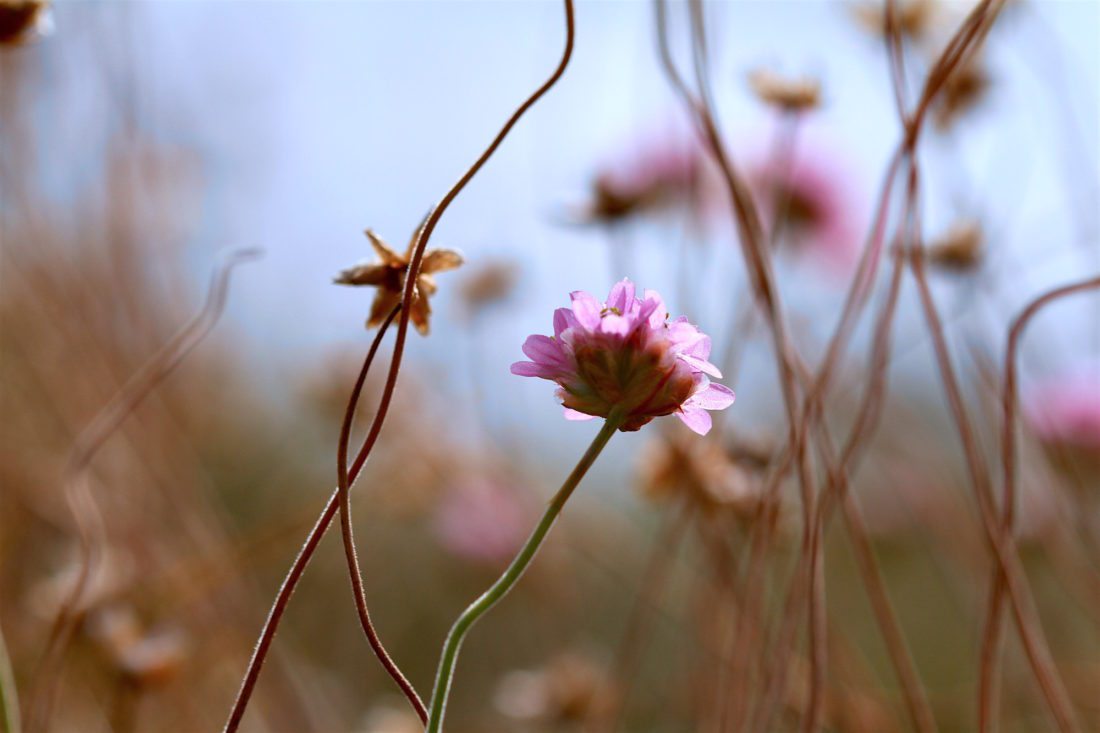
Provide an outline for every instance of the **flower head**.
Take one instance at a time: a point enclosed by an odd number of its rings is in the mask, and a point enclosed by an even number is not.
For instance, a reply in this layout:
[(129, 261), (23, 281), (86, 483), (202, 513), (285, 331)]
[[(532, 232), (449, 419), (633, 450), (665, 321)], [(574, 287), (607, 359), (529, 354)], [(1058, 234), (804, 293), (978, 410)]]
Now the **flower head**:
[(0, 46), (8, 45), (13, 46), (24, 44), (49, 33), (52, 26), (50, 15), (50, 3), (45, 0), (0, 0)]
[(1082, 475), (1100, 476), (1100, 365), (1092, 364), (1033, 385), (1025, 396), (1024, 406), (1028, 422), (1057, 465)]
[(741, 524), (751, 522), (763, 497), (763, 472), (772, 460), (770, 449), (761, 444), (740, 441), (730, 448), (715, 441), (684, 440), (687, 436), (681, 433), (664, 435), (642, 453), (639, 487), (643, 496), (655, 502), (686, 501), (705, 515), (723, 514), (731, 516)]
[(958, 118), (979, 105), (986, 96), (992, 83), (990, 75), (981, 62), (973, 60), (954, 69), (946, 79), (941, 93), (937, 95), (935, 107), (935, 121), (938, 128), (944, 130), (950, 127)]
[(798, 152), (792, 160), (784, 161), (771, 159), (758, 166), (751, 177), (755, 197), (766, 218), (778, 230), (770, 234), (781, 246), (798, 255), (808, 255), (829, 270), (838, 273), (846, 273), (857, 259), (861, 241), (857, 223), (859, 219), (854, 193), (847, 171), (821, 150)]
[(807, 77), (797, 78), (787, 78), (766, 69), (757, 69), (750, 73), (749, 82), (753, 91), (761, 101), (783, 111), (794, 113), (804, 112), (817, 108), (821, 102), (821, 83), (815, 79)]
[(917, 40), (927, 37), (933, 26), (939, 9), (935, 0), (906, 0), (897, 4), (892, 19), (887, 2), (868, 2), (854, 6), (856, 20), (868, 31), (885, 36), (889, 34), (891, 22), (895, 24), (899, 34), (906, 38)]
[(525, 539), (529, 528), (528, 513), (514, 489), (488, 479), (477, 479), (451, 485), (436, 508), (433, 526), (438, 541), (455, 556), (472, 561), (493, 564), (506, 561), (514, 555)]
[(719, 370), (708, 361), (712, 340), (683, 317), (670, 321), (661, 297), (654, 291), (646, 290), (643, 298), (635, 297), (635, 285), (626, 278), (614, 286), (604, 304), (585, 292), (573, 292), (571, 308), (558, 308), (554, 314), (554, 336), (531, 335), (522, 348), (531, 361), (514, 362), (511, 373), (556, 381), (567, 419), (580, 420), (610, 416), (613, 411), (624, 418), (621, 431), (637, 430), (655, 417), (674, 414), (696, 433), (707, 434), (712, 424), (707, 410), (722, 410), (734, 402), (734, 393), (724, 386), (711, 382), (709, 377), (721, 378)]
[(518, 269), (514, 262), (503, 260), (487, 262), (470, 274), (461, 285), (461, 293), (467, 307), (471, 313), (476, 313), (494, 304), (506, 300), (516, 285)]
[(613, 223), (641, 214), (682, 205), (702, 206), (705, 190), (705, 154), (694, 138), (685, 134), (667, 134), (632, 144), (631, 150), (604, 164), (592, 181), (590, 198), (583, 217), (595, 223)]
[[(416, 239), (414, 234), (404, 254), (400, 255), (376, 235), (372, 230), (368, 229), (366, 233), (379, 258), (380, 262), (362, 263), (342, 271), (334, 280), (336, 284), (378, 287), (367, 322), (367, 327), (372, 328), (382, 323), (395, 306), (401, 302), (406, 276)], [(462, 255), (457, 251), (446, 249), (434, 249), (426, 252), (422, 260), (413, 294), (410, 317), (419, 333), (426, 336), (429, 331), (429, 319), (431, 311), (428, 298), (438, 290), (432, 274), (457, 268), (463, 263)]]
[(982, 261), (984, 242), (983, 232), (979, 223), (972, 220), (964, 220), (954, 224), (939, 238), (928, 247), (927, 254), (932, 263), (945, 270), (961, 272), (975, 269)]

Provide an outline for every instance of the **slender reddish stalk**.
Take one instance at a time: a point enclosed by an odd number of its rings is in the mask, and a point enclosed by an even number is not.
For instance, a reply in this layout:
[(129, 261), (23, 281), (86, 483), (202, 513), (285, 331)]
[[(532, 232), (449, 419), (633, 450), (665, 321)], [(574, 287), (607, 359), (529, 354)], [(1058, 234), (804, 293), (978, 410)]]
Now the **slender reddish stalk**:
[[(233, 731), (238, 728), (279, 625), (292, 595), (313, 554), (339, 509), (340, 493), (338, 489), (334, 491), (295, 559), (277, 594), (255, 647), (225, 727), (225, 731)], [(393, 318), (392, 314), (379, 329), (372, 342), (360, 373), (360, 380), (365, 381), (377, 352)], [(348, 472), (349, 486), (354, 483), (366, 460), (369, 446), (374, 444), (368, 438), (352, 463)]]
[(424, 724), (427, 720), (427, 710), (419, 695), (387, 652), (371, 620), (355, 545), (350, 502), (350, 483), (348, 469), (348, 446), (352, 424), (361, 393), (378, 344), (382, 336), (400, 310), (400, 303), (390, 313), (380, 327), (378, 336), (364, 361), (352, 390), (345, 413), (337, 446), (337, 487), (343, 544), (357, 612), (361, 626), (374, 654), (406, 698)]
[(996, 564), (1003, 576), (1017, 629), (1030, 665), (1057, 726), (1062, 733), (1080, 730), (1071, 702), (1057, 671), (1036, 614), (1026, 578), (1023, 573), (1012, 536), (1003, 532), (996, 510), (989, 472), (981, 453), (951, 360), (938, 310), (925, 276), (921, 252), (915, 249), (910, 258), (910, 269), (916, 281), (926, 322), (932, 337), (936, 358), (947, 400), (961, 440), (968, 470), (978, 503), (983, 524)]
[[(362, 447), (349, 472), (349, 484), (353, 485), (376, 442), (389, 409), (395, 389), (407, 336), (410, 310), (406, 305), (411, 303), (424, 253), (431, 235), (445, 210), (489, 159), (524, 113), (555, 85), (564, 72), (572, 55), (575, 38), (573, 0), (564, 0), (566, 23), (566, 43), (561, 60), (551, 76), (515, 110), (498, 133), (474, 163), (431, 211), (417, 235), (407, 271), (398, 328), (389, 369), (376, 414)], [(224, 733), (232, 733), (237, 730), (286, 605), (339, 508), (339, 490), (333, 493), (302, 547), (282, 585), (266, 622), (224, 729)]]
[(256, 250), (238, 250), (225, 257), (215, 269), (205, 302), (197, 314), (188, 322), (126, 382), (77, 437), (65, 468), (64, 493), (79, 534), (79, 564), (76, 581), (61, 605), (52, 625), (28, 707), (27, 731), (48, 731), (67, 650), (76, 631), (90, 581), (98, 570), (107, 540), (103, 516), (89, 486), (89, 468), (98, 451), (150, 393), (159, 385), (206, 336), (218, 322), (226, 304), (230, 275), (234, 266), (257, 256)]
[[(1087, 279), (1050, 290), (1030, 302), (1011, 324), (1005, 352), (1002, 403), (1003, 417), (1001, 443), (1003, 482), (1000, 528), (1005, 537), (1010, 537), (1014, 531), (1017, 487), (1016, 482), (1017, 465), (1015, 432), (1018, 397), (1018, 351), (1025, 330), (1035, 316), (1049, 305), (1071, 295), (1100, 288), (1100, 276)], [(984, 632), (980, 662), (979, 719), (979, 730), (983, 732), (996, 729), (999, 706), (998, 681), (997, 671), (1003, 635), (1002, 622), (1007, 578), (998, 564), (995, 568)]]

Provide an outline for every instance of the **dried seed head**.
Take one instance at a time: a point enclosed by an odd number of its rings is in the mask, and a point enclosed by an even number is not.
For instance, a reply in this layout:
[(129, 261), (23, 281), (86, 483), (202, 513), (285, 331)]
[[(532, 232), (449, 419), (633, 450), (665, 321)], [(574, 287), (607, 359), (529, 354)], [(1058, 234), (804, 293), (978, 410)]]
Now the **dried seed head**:
[(503, 261), (489, 261), (470, 273), (461, 285), (461, 293), (468, 307), (473, 313), (508, 297), (514, 288), (517, 280), (518, 269), (514, 263)]
[(571, 652), (564, 652), (556, 656), (540, 669), (511, 672), (502, 679), (494, 696), (496, 705), (501, 712), (512, 718), (558, 724), (565, 723), (580, 724), (598, 719), (606, 712), (610, 696), (606, 694), (611, 687), (606, 669), (588, 655)]
[(178, 673), (183, 665), (185, 654), (185, 645), (181, 634), (174, 631), (166, 631), (150, 634), (145, 632), (133, 609), (128, 606), (114, 605), (98, 611), (90, 618), (86, 628), (88, 632), (119, 672), (134, 685), (145, 687), (156, 686), (168, 681)]
[(765, 69), (758, 69), (749, 73), (749, 82), (753, 91), (761, 101), (785, 111), (794, 113), (807, 111), (817, 108), (821, 101), (821, 86), (819, 81), (808, 77), (796, 78), (787, 78)]
[[(893, 20), (901, 36), (916, 40), (920, 40), (927, 36), (933, 25), (937, 11), (936, 3), (932, 0), (907, 0), (896, 3)], [(869, 31), (884, 36), (888, 35), (890, 18), (886, 2), (863, 2), (852, 7), (857, 21)]]
[(686, 434), (670, 434), (655, 442), (643, 455), (640, 486), (644, 496), (653, 501), (665, 502), (679, 498), (706, 514), (728, 513), (743, 522), (750, 522), (755, 515), (762, 497), (761, 471), (770, 463), (771, 457), (762, 446), (739, 441), (731, 451), (714, 441), (688, 440)]
[(984, 248), (984, 239), (981, 227), (976, 221), (963, 221), (955, 224), (929, 246), (927, 253), (929, 260), (936, 265), (948, 270), (959, 271), (966, 271), (974, 269), (980, 264)]
[(992, 81), (985, 68), (977, 61), (972, 61), (957, 68), (949, 75), (936, 99), (934, 116), (936, 125), (941, 130), (948, 128), (960, 117), (978, 105), (986, 95)]
[[(405, 285), (405, 278), (419, 231), (414, 233), (404, 254), (399, 254), (368, 228), (365, 233), (379, 257), (378, 262), (364, 262), (342, 271), (333, 279), (336, 284), (377, 287), (376, 293), (367, 322), (367, 329), (380, 325), (394, 308), (401, 302)], [(457, 268), (463, 264), (463, 257), (458, 251), (446, 249), (436, 249), (425, 252), (417, 278), (409, 316), (420, 335), (429, 334), (429, 320), (431, 312), (428, 298), (438, 290), (432, 274)]]
[(27, 43), (48, 34), (52, 29), (52, 22), (50, 14), (50, 2), (46, 0), (0, 0), (0, 46), (15, 46)]

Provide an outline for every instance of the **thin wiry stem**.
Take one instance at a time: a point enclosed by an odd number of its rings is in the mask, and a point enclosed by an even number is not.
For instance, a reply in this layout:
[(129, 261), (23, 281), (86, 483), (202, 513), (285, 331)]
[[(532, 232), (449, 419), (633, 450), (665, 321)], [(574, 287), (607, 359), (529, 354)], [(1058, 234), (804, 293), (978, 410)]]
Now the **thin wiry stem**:
[[(575, 38), (573, 0), (563, 0), (566, 18), (566, 42), (561, 61), (548, 79), (514, 111), (497, 135), (475, 162), (432, 210), (418, 233), (407, 271), (401, 311), (389, 369), (376, 414), (362, 447), (349, 472), (349, 482), (352, 486), (377, 441), (389, 409), (395, 389), (407, 335), (410, 311), (407, 306), (412, 300), (424, 253), (431, 235), (443, 213), (492, 155), (524, 113), (555, 85), (563, 74), (572, 55)], [(232, 733), (237, 730), (284, 610), (300, 579), (338, 510), (340, 493), (336, 490), (331, 496), (286, 577), (266, 622), (224, 729), (224, 733)]]
[(423, 723), (427, 720), (426, 708), (417, 692), (387, 652), (371, 620), (355, 545), (350, 502), (350, 483), (348, 471), (348, 447), (351, 429), (359, 399), (379, 340), (401, 309), (398, 303), (380, 326), (379, 337), (368, 353), (351, 392), (343, 421), (337, 446), (337, 479), (340, 516), (343, 544), (357, 612), (361, 626), (374, 654), (406, 698)]
[[(664, 0), (656, 0), (661, 57), (675, 88), (691, 113), (701, 136), (720, 170), (730, 201), (740, 241), (742, 254), (756, 300), (763, 311), (770, 329), (780, 380), (781, 390), (788, 420), (788, 439), (799, 481), (803, 515), (802, 556), (808, 565), (813, 552), (811, 524), (814, 500), (813, 484), (805, 448), (805, 422), (801, 411), (795, 372), (795, 350), (790, 338), (759, 216), (745, 182), (735, 167), (718, 127), (709, 86), (702, 4), (700, 0), (690, 1), (695, 79), (698, 93), (693, 93), (675, 70), (668, 49)], [(820, 718), (826, 647), (824, 629), (825, 619), (823, 594), (811, 578), (810, 649), (811, 684), (811, 705), (804, 732), (817, 727)]]
[(959, 434), (970, 478), (978, 503), (983, 524), (997, 566), (1003, 575), (1016, 624), (1024, 650), (1043, 695), (1060, 731), (1067, 733), (1080, 730), (1070, 699), (1058, 674), (1036, 614), (1031, 596), (1011, 534), (1006, 535), (997, 516), (989, 472), (980, 450), (951, 360), (938, 310), (925, 276), (923, 260), (920, 250), (914, 250), (910, 257), (910, 269), (916, 281), (926, 322), (932, 338), (938, 367), (950, 410)]
[[(225, 727), (226, 732), (238, 729), (279, 625), (299, 580), (307, 567), (317, 547), (339, 509), (340, 491), (338, 487), (332, 494), (321, 515), (314, 525), (295, 559), (276, 596), (251, 657)], [(365, 382), (382, 341), (393, 319), (392, 315), (380, 327), (372, 342), (360, 373), (360, 378)], [(366, 460), (366, 444), (363, 445), (347, 472), (349, 486), (354, 483)]]
[[(1100, 276), (1087, 279), (1050, 290), (1031, 301), (1011, 324), (1005, 352), (1002, 403), (1003, 416), (1001, 442), (1003, 489), (1000, 524), (1000, 532), (1009, 539), (1014, 531), (1017, 488), (1016, 483), (1017, 466), (1015, 433), (1018, 398), (1018, 354), (1021, 341), (1025, 330), (1035, 316), (1048, 306), (1068, 296), (1100, 288)], [(982, 733), (996, 729), (999, 706), (998, 681), (997, 671), (1002, 643), (1003, 613), (1006, 588), (1006, 576), (998, 564), (995, 569), (986, 619), (980, 660), (979, 729)]]
[(225, 307), (231, 270), (238, 264), (258, 256), (257, 250), (237, 250), (225, 257), (214, 272), (206, 300), (199, 312), (186, 324), (124, 384), (107, 405), (102, 408), (76, 439), (65, 469), (64, 492), (79, 533), (79, 564), (76, 580), (58, 611), (51, 628), (29, 705), (27, 728), (31, 731), (47, 731), (67, 649), (77, 628), (89, 582), (95, 575), (107, 541), (103, 517), (90, 488), (89, 467), (97, 452), (149, 394), (155, 389), (206, 336), (217, 323)]

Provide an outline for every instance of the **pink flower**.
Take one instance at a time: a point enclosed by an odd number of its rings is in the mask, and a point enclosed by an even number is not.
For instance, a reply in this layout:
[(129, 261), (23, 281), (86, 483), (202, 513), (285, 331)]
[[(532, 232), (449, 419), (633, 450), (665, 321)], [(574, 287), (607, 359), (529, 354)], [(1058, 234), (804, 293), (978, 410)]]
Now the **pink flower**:
[(861, 243), (861, 236), (849, 181), (841, 168), (820, 154), (796, 153), (793, 160), (768, 162), (758, 168), (752, 176), (753, 189), (767, 228), (778, 227), (774, 235), (780, 244), (810, 255), (838, 274), (848, 271), (857, 259)]
[(705, 185), (705, 156), (699, 144), (688, 134), (676, 135), (668, 134), (633, 146), (633, 150), (605, 164), (593, 180), (591, 197), (587, 213), (589, 218), (598, 222), (614, 222), (640, 213), (674, 205), (689, 204), (701, 206)]
[(725, 409), (734, 402), (734, 393), (724, 386), (710, 382), (708, 376), (721, 378), (719, 370), (708, 361), (712, 340), (683, 317), (670, 322), (663, 301), (655, 291), (646, 290), (642, 299), (635, 297), (635, 285), (626, 278), (613, 287), (605, 304), (585, 292), (573, 292), (571, 308), (558, 308), (554, 315), (554, 336), (531, 335), (524, 344), (523, 351), (532, 360), (513, 363), (512, 374), (556, 381), (567, 419), (580, 420), (609, 416), (616, 409), (627, 416), (620, 430), (635, 431), (656, 417), (674, 414), (692, 430), (702, 435), (710, 430), (712, 422), (707, 410)]
[(1043, 443), (1051, 447), (1089, 452), (1100, 456), (1100, 365), (1091, 369), (1086, 369), (1036, 384), (1030, 389), (1024, 403), (1028, 421), (1038, 437)]
[(507, 561), (519, 549), (529, 530), (529, 518), (515, 491), (506, 486), (487, 479), (478, 479), (453, 485), (438, 504), (433, 521), (433, 530), (441, 545), (456, 556), (477, 562), (492, 563)]

